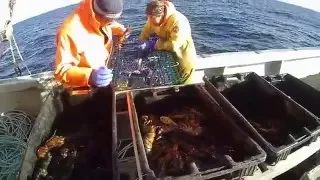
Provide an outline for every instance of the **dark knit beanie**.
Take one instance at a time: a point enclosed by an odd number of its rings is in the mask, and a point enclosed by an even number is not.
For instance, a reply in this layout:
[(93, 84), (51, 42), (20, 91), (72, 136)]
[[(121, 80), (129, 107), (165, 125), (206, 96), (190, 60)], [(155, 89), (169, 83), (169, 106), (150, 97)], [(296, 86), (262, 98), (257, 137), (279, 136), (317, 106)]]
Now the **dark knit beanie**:
[(116, 19), (120, 17), (122, 13), (123, 9), (123, 0), (94, 0), (93, 5), (94, 11), (103, 16), (107, 18), (114, 19)]

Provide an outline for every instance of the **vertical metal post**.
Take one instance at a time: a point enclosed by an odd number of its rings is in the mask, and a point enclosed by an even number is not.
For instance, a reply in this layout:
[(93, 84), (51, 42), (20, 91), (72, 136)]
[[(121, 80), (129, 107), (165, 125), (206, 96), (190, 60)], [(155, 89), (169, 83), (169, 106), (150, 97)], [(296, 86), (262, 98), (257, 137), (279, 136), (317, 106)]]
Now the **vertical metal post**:
[(116, 105), (116, 95), (115, 90), (112, 86), (112, 157), (113, 167), (113, 171), (114, 177), (113, 175), (113, 180), (119, 180), (118, 162), (118, 158), (117, 147), (118, 143), (117, 130), (117, 122)]
[(137, 143), (135, 131), (134, 121), (132, 115), (133, 117), (133, 110), (131, 104), (132, 102), (133, 104), (132, 92), (128, 91), (130, 92), (127, 92), (127, 100), (129, 115), (131, 131), (133, 143), (134, 150), (136, 162), (137, 167), (138, 175), (139, 180), (142, 180), (142, 174), (139, 156), (139, 153), (137, 147)]

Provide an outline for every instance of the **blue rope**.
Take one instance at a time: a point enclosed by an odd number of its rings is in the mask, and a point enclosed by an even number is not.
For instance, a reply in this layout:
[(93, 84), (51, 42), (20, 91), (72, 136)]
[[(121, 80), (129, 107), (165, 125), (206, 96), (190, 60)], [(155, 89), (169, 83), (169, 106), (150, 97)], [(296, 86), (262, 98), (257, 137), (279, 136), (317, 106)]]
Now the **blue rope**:
[(32, 121), (30, 116), (23, 112), (15, 110), (16, 111), (11, 111), (4, 113), (0, 114), (0, 180), (15, 180), (19, 179), (19, 170), (21, 166), (22, 162), (27, 146), (27, 142), (32, 126)]

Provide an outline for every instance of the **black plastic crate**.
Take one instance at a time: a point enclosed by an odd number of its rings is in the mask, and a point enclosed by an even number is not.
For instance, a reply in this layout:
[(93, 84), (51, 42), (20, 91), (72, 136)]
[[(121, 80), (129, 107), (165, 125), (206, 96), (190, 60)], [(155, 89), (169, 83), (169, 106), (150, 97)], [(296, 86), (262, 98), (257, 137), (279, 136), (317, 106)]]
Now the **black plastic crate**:
[(136, 89), (152, 87), (167, 85), (172, 85), (179, 84), (180, 80), (178, 70), (178, 65), (176, 62), (176, 58), (174, 54), (169, 52), (163, 51), (156, 51), (151, 53), (146, 57), (142, 56), (137, 50), (137, 40), (130, 37), (127, 42), (121, 50), (122, 51), (114, 51), (112, 54), (112, 64), (114, 76), (113, 80), (116, 90), (121, 90)]
[[(179, 92), (172, 88), (160, 89), (151, 91), (147, 90), (134, 92), (132, 95), (131, 105), (133, 110), (136, 127), (136, 132), (138, 148), (140, 154), (142, 173), (149, 179), (219, 179), (224, 178), (226, 179), (239, 178), (243, 176), (249, 176), (253, 174), (257, 165), (265, 161), (266, 154), (258, 144), (256, 143), (233, 122), (227, 114), (224, 113), (201, 85), (191, 85), (178, 88)], [(187, 133), (174, 132), (172, 139), (178, 138), (176, 148), (182, 148), (182, 141), (189, 141), (204, 143), (211, 141), (208, 145), (214, 145), (212, 150), (208, 150), (209, 153), (215, 154), (215, 158), (211, 161), (203, 164), (190, 161), (184, 167), (186, 171), (180, 174), (170, 174), (166, 171), (163, 175), (159, 176), (159, 171), (156, 166), (154, 160), (161, 159), (149, 154), (147, 156), (142, 137), (144, 136), (143, 129), (140, 129), (138, 117), (146, 114), (151, 117), (153, 115), (157, 117), (167, 115), (175, 109), (179, 111), (186, 107), (194, 108), (205, 116), (200, 122), (203, 126), (204, 133), (209, 133), (201, 136), (192, 136)], [(162, 147), (157, 145), (158, 141), (155, 141), (153, 145), (153, 154)], [(227, 146), (234, 151), (222, 150)], [(198, 149), (200, 155), (200, 150), (207, 149), (203, 147)], [(154, 119), (154, 123), (160, 123)], [(172, 161), (177, 160), (174, 157)], [(184, 152), (186, 153), (186, 148)]]
[(296, 103), (289, 97), (282, 93), (266, 81), (253, 72), (248, 74), (241, 74), (226, 76), (213, 77), (209, 80), (206, 76), (204, 79), (206, 88), (213, 98), (217, 100), (221, 107), (235, 119), (237, 124), (245, 129), (264, 149), (267, 153), (267, 163), (272, 165), (287, 158), (290, 153), (299, 148), (312, 142), (319, 135), (320, 129), (319, 123), (315, 116), (301, 106)]
[(295, 101), (301, 105), (319, 118), (320, 118), (320, 91), (317, 90), (311, 86), (305, 83), (299, 79), (289, 74), (279, 74), (281, 75), (269, 76), (264, 76), (263, 78), (269, 82), (278, 89), (290, 97)]
[[(53, 92), (48, 98), (42, 108), (32, 130), (32, 133), (29, 139), (27, 153), (24, 162), (26, 167), (22, 167), (23, 179), (34, 179), (33, 174), (44, 171), (39, 169), (42, 166), (44, 159), (37, 159), (36, 150), (46, 142), (53, 134), (65, 137), (65, 142), (63, 146), (54, 148), (50, 151), (52, 154), (52, 158), (48, 167), (48, 173), (47, 177), (41, 177), (40, 179), (55, 179), (83, 179), (80, 177), (88, 177), (95, 179), (99, 176), (108, 179), (119, 179), (117, 167), (117, 154), (115, 151), (117, 141), (116, 126), (113, 110), (115, 110), (115, 100), (111, 88), (99, 88), (92, 96), (88, 95), (80, 102), (73, 105), (69, 104), (66, 109), (56, 105), (63, 104), (60, 102), (67, 102), (60, 99), (61, 96), (60, 92)], [(67, 157), (63, 158), (61, 150), (69, 149)], [(75, 95), (70, 97), (64, 96), (64, 98), (70, 98), (71, 102), (79, 97)]]

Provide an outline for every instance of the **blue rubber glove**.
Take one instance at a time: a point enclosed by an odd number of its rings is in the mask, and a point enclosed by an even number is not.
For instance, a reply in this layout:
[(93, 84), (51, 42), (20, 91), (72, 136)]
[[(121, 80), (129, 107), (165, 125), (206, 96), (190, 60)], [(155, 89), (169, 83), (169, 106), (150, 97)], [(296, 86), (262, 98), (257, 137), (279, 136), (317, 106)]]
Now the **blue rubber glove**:
[(154, 38), (148, 41), (141, 42), (139, 46), (139, 49), (143, 51), (154, 51), (157, 40), (157, 38)]
[(89, 83), (91, 85), (93, 85), (97, 87), (103, 87), (107, 86), (111, 83), (113, 76), (112, 71), (106, 67), (101, 67), (98, 69), (94, 69), (91, 74), (90, 76)]

